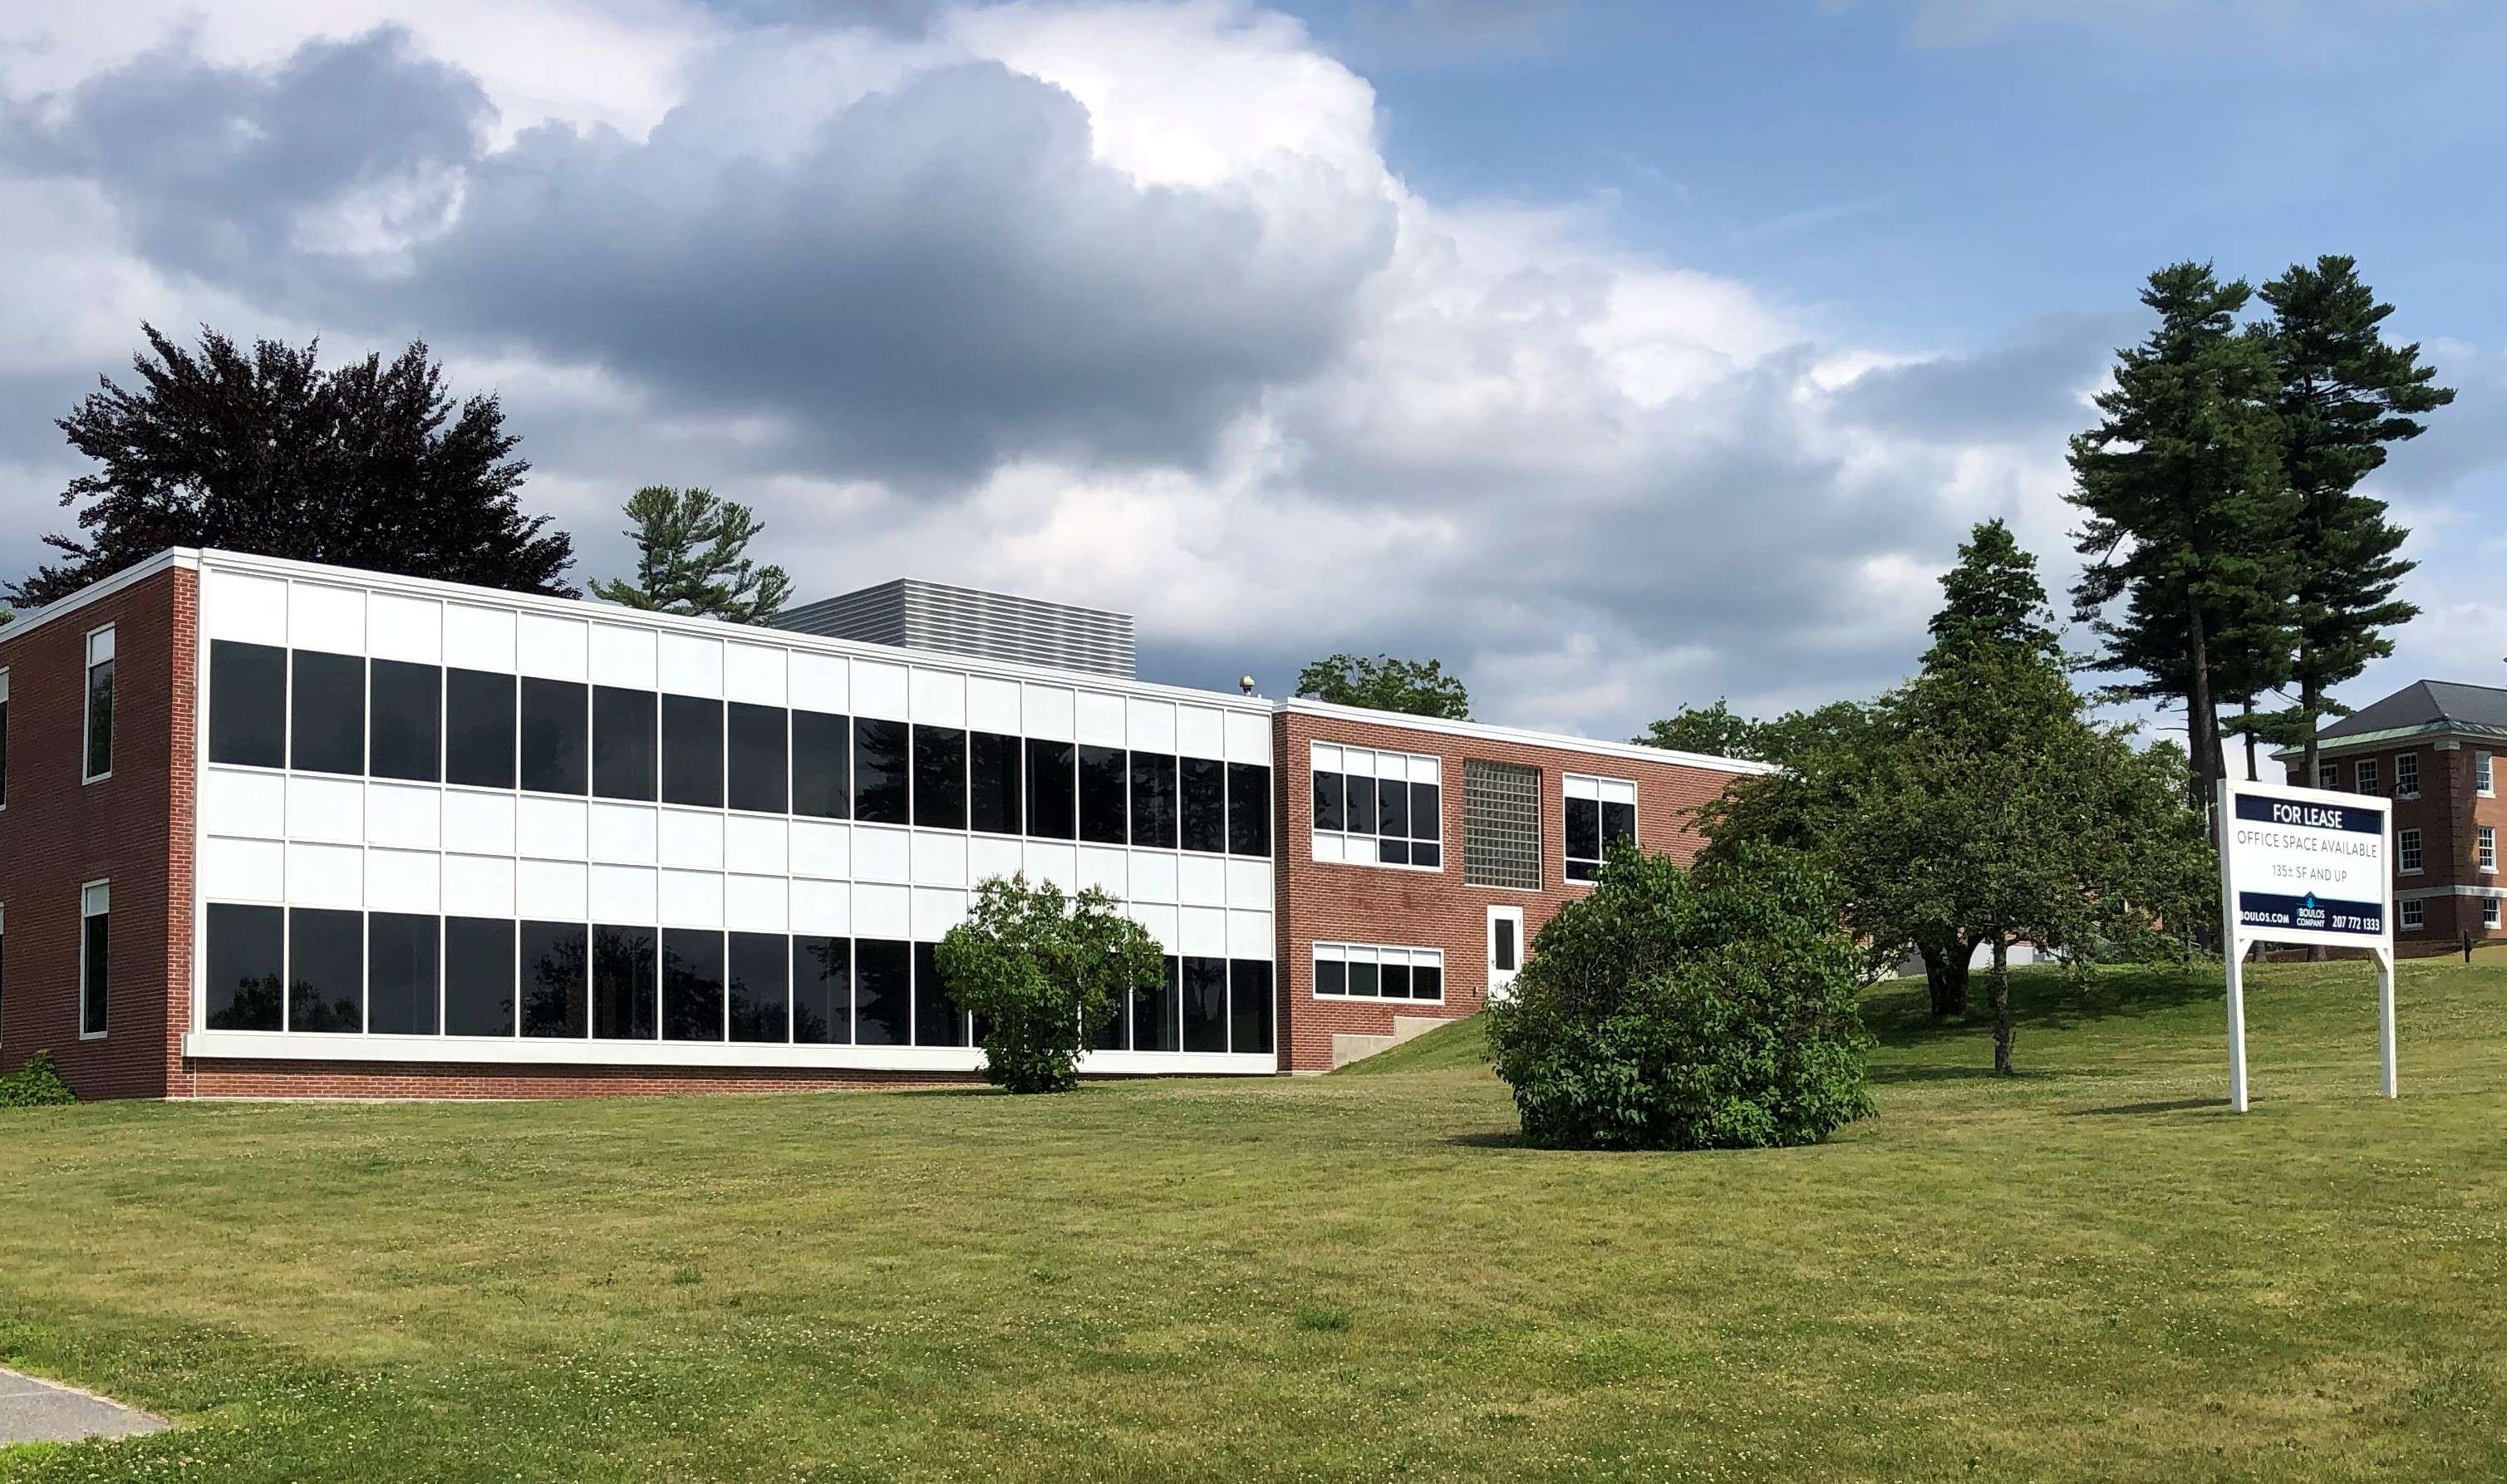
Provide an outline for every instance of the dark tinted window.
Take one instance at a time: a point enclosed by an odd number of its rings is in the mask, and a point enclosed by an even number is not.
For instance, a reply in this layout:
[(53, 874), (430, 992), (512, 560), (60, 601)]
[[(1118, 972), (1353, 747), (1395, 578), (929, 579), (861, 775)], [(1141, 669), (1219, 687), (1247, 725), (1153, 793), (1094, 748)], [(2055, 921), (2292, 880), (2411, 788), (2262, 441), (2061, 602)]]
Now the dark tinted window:
[(1516, 923), (1511, 918), (1499, 918), (1492, 924), (1495, 930), (1492, 957), (1496, 968), (1502, 971), (1511, 971), (1517, 967)]
[(908, 771), (910, 762), (909, 730), (906, 723), (881, 719), (857, 718), (854, 723), (854, 817), (860, 822), (905, 824), (910, 822)]
[(926, 1046), (968, 1046), (968, 1017), (958, 1009), (948, 995), (936, 959), (936, 946), (927, 942), (914, 944), (915, 991), (915, 1043)]
[(374, 777), (432, 782), (440, 780), (439, 756), (443, 672), (440, 668), (378, 659), (372, 663), (370, 707), (372, 733), (369, 771)]
[(1320, 995), (1334, 995), (1347, 994), (1347, 966), (1344, 960), (1318, 958), (1315, 962), (1315, 993)]
[(1130, 757), (1132, 844), (1166, 849), (1176, 849), (1178, 828), (1176, 757), (1166, 754), (1133, 752)]
[(1379, 981), (1380, 993), (1386, 998), (1410, 998), (1410, 970), (1406, 959), (1392, 959), (1381, 964)]
[(1412, 968), (1412, 995), (1415, 999), (1437, 1000), (1442, 998), (1441, 978), (1441, 967), (1434, 964), (1417, 964)]
[(1230, 961), (1230, 1050), (1237, 1054), (1262, 1054), (1274, 1051), (1272, 1030), (1274, 1006), (1273, 968), (1268, 960), (1235, 959)]
[(1601, 810), (1597, 800), (1569, 797), (1565, 802), (1565, 853), (1572, 858), (1598, 859), (1602, 852)]
[(1175, 1051), (1181, 1048), (1180, 979), (1181, 963), (1175, 956), (1164, 958), (1163, 983), (1160, 987), (1136, 995), (1132, 1008), (1133, 1049), (1140, 1051)]
[(998, 834), (1015, 835), (1022, 832), (1021, 738), (978, 732), (969, 737), (970, 785), (969, 824), (974, 830)]
[(525, 922), (520, 926), (522, 1034), (529, 1036), (581, 1038), (588, 1032), (586, 929), (582, 924)]
[(1188, 1052), (1224, 1052), (1227, 1048), (1227, 959), (1188, 956), (1182, 959), (1181, 980), (1182, 1049)]
[(1313, 827), (1319, 830), (1337, 831), (1343, 829), (1345, 790), (1343, 776), (1336, 772), (1316, 771), (1312, 776), (1313, 795)]
[(1601, 832), (1605, 848), (1617, 842), (1634, 840), (1636, 828), (1634, 805), (1622, 802), (1604, 802), (1601, 807)]
[(805, 1044), (849, 1044), (852, 1039), (852, 943), (846, 937), (797, 936), (792, 939), (793, 1040)]
[(728, 707), (728, 803), (735, 810), (776, 814), (785, 813), (788, 807), (786, 712), (780, 708), (735, 703)]
[(432, 916), (374, 913), (366, 919), (368, 1029), (371, 1033), (432, 1035), (438, 1032), (439, 959), (438, 955), (439, 920)]
[(1371, 959), (1352, 960), (1348, 966), (1348, 993), (1353, 995), (1375, 997), (1379, 993), (1377, 964)]
[(1086, 745), (1077, 748), (1079, 817), (1079, 838), (1092, 843), (1118, 845), (1127, 843), (1128, 762), (1124, 749)]
[(911, 1018), (911, 946), (898, 940), (863, 939), (854, 943), (855, 1032), (857, 1043), (868, 1046), (907, 1044), (910, 1039)]
[(588, 787), (587, 687), (580, 683), (527, 677), (520, 680), (520, 777), (522, 789), (548, 793), (584, 795)]
[(365, 659), (303, 650), (293, 653), (293, 683), (296, 700), (291, 722), (291, 766), (298, 770), (355, 775), (365, 772)]
[(445, 1030), (448, 1034), (511, 1036), (515, 1032), (516, 923), (506, 920), (449, 918), (445, 922)]
[(1376, 830), (1376, 799), (1377, 779), (1368, 776), (1350, 776), (1346, 781), (1346, 828), (1353, 833), (1373, 834)]
[(665, 1038), (674, 1040), (720, 1040), (724, 1038), (725, 985), (723, 934), (707, 930), (671, 929), (664, 932), (663, 988), (663, 1022)]
[(1221, 852), (1226, 847), (1224, 765), (1215, 760), (1184, 756), (1180, 762), (1181, 830), (1182, 850)]
[(82, 982), (81, 1033), (94, 1035), (107, 1033), (109, 1013), (109, 911), (83, 915), (81, 925)]
[(1377, 802), (1379, 830), (1383, 836), (1406, 839), (1410, 833), (1409, 790), (1405, 783), (1394, 779), (1379, 782)]
[(781, 1043), (791, 1038), (788, 1026), (789, 981), (792, 965), (785, 939), (781, 934), (736, 933), (729, 934), (727, 969), (729, 1035), (733, 1041)]
[(593, 791), (597, 797), (647, 801), (657, 798), (657, 696), (653, 693), (598, 685), (593, 691)]
[(510, 675), (456, 669), (447, 670), (445, 706), (446, 782), (490, 788), (509, 788), (515, 785), (516, 725), (516, 678)]
[(593, 1035), (605, 1038), (653, 1040), (658, 1031), (659, 980), (657, 931), (650, 926), (596, 926), (592, 975)]
[(1094, 1050), (1120, 1051), (1129, 1049), (1131, 995), (1127, 993), (1116, 995), (1114, 1008), (1104, 1023), (1093, 1031), (1088, 1045)]
[(914, 823), (925, 828), (964, 829), (967, 815), (966, 734), (959, 728), (915, 726), (912, 737), (914, 759), (913, 801)]
[(1440, 791), (1436, 784), (1414, 782), (1409, 785), (1412, 864), (1425, 867), (1441, 867), (1441, 838)]
[(1271, 851), (1270, 768), (1258, 764), (1228, 764), (1227, 769), (1228, 810), (1228, 850), (1232, 854), (1269, 857)]
[(844, 715), (807, 711), (791, 712), (793, 791), (792, 813), (807, 816), (840, 819), (849, 817), (851, 806), (851, 721)]
[(355, 912), (297, 908), (290, 912), (290, 962), (289, 1030), (297, 1032), (359, 1032), (364, 1028), (362, 916)]
[(1075, 750), (1072, 743), (1030, 738), (1027, 742), (1027, 833), (1035, 837), (1067, 840), (1076, 837)]
[(720, 701), (667, 694), (662, 699), (663, 755), (663, 797), (666, 802), (692, 807), (720, 808), (724, 799), (724, 707)]
[(282, 648), (217, 639), (211, 644), (209, 742), (210, 762), (274, 768), (285, 766), (287, 654)]
[(211, 904), (205, 914), (204, 1026), (217, 1031), (278, 1031), (282, 1025), (284, 912), (279, 907)]

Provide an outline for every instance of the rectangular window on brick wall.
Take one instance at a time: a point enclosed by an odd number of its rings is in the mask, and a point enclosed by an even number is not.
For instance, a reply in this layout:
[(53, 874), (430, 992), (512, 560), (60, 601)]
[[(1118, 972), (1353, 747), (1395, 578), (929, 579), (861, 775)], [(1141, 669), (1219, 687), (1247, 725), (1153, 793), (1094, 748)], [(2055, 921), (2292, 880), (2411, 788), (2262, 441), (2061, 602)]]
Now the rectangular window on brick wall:
[(2483, 898), (2482, 910), (2484, 927), (2493, 929), (2501, 926), (2501, 904), (2498, 898)]
[(2418, 798), (2419, 789), (2418, 773), (2418, 761), (2416, 753), (2405, 752), (2394, 757), (2395, 786), (2395, 797), (2403, 799)]
[(1618, 841), (1636, 841), (1637, 785), (1632, 781), (1568, 774), (1562, 778), (1565, 877), (1570, 882), (1593, 882), (1609, 849)]
[(1319, 942), (1314, 946), (1315, 996), (1320, 999), (1387, 1000), (1442, 1003), (1443, 956), (1440, 950), (1374, 945)]
[(2397, 903), (2400, 929), (2405, 932), (2418, 932), (2424, 929), (2425, 923), (2424, 902), (2417, 899), (2407, 899)]
[(106, 626), (88, 634), (85, 681), (83, 774), (86, 781), (96, 781), (112, 774), (116, 631)]
[(2417, 875), (2424, 867), (2423, 832), (2416, 827), (2397, 831), (2396, 842), (2397, 866), (2401, 872)]
[(1311, 745), (1313, 804), (1312, 856), (1318, 860), (1441, 871), (1442, 867), (1441, 812), (1441, 763), (1435, 757), (1315, 742)]
[(2474, 755), (2474, 779), (2476, 792), (2483, 797), (2494, 796), (2494, 779), (2492, 754), (2487, 751), (2477, 751)]
[(2362, 794), (2375, 795), (2381, 793), (2380, 765), (2377, 757), (2358, 758), (2354, 764), (2354, 776), (2355, 791)]
[(1468, 759), (1464, 763), (1465, 810), (1465, 878), (1468, 885), (1536, 890), (1542, 884), (1542, 845), (1539, 770), (1523, 765)]
[(2494, 872), (2497, 864), (2497, 857), (2494, 827), (2484, 825), (2477, 828), (2476, 845), (2477, 867), (2483, 872)]
[(9, 693), (10, 671), (0, 668), (0, 809), (5, 809), (8, 802), (8, 788)]
[(81, 1038), (104, 1037), (109, 1028), (109, 982), (110, 885), (105, 881), (83, 886), (81, 899), (81, 929), (79, 974)]
[(2338, 788), (2338, 765), (2329, 761), (2323, 761), (2318, 764), (2315, 786), (2320, 789), (2330, 791)]

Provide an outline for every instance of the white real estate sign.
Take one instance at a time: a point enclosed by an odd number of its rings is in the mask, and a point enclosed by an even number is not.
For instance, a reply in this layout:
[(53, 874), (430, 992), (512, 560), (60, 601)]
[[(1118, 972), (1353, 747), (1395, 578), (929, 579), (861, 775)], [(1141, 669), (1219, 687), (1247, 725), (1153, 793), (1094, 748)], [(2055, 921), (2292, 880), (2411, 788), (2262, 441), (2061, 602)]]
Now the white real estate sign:
[(2248, 1107), (2241, 961), (2250, 944), (2264, 942), (2366, 949), (2379, 966), (2381, 1089), (2388, 1098), (2396, 1095), (2390, 803), (2383, 797), (2225, 778), (2220, 786), (2221, 864), (2233, 1107), (2241, 1112)]

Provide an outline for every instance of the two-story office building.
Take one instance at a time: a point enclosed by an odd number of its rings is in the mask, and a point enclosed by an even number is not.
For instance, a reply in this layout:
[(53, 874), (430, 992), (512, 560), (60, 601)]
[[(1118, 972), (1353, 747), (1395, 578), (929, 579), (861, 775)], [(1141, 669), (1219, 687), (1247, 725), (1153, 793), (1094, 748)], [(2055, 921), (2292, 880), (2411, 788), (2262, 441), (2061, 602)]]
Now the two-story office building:
[(1127, 632), (1072, 609), (1068, 664), (1022, 659), (1017, 625), (1039, 616), (995, 599), (957, 650), (841, 637), (856, 611), (759, 629), (219, 552), (172, 551), (0, 630), (0, 1070), (47, 1048), (82, 1096), (512, 1096), (808, 1087), (967, 1078), (982, 1065), (968, 1016), (951, 1003), (932, 952), (984, 878), (1011, 874), (1107, 891), (1168, 949), (1164, 986), (1128, 1003), (1084, 1061), (1088, 1075), (1316, 1071), (1483, 1004), (1617, 835), (1688, 859), (1693, 810), (1754, 765), (1545, 734), (1138, 682)]
[(2507, 821), (2496, 788), (2494, 754), (2507, 750), (2507, 689), (2423, 679), (2321, 730), (2317, 778), (2305, 778), (2303, 754), (2292, 748), (2276, 753), (2290, 783), (2390, 796), (2392, 807), (2396, 950), (2406, 956), (2452, 952), (2468, 933), (2476, 943), (2507, 937), (2500, 921), (2507, 890), (2499, 874), (2499, 836)]

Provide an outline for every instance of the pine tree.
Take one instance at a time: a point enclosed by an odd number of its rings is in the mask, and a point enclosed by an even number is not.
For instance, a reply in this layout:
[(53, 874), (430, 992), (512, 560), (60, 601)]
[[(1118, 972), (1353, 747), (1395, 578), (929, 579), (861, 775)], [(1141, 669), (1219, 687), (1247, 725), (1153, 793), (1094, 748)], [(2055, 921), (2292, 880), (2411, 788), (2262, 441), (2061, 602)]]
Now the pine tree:
[(593, 597), (644, 610), (751, 624), (761, 622), (779, 612), (791, 592), (791, 578), (778, 565), (757, 566), (745, 557), (746, 544), (764, 528), (747, 506), (716, 497), (708, 489), (651, 486), (639, 489), (625, 506), (639, 555), (636, 580), (607, 579), (592, 584)]

